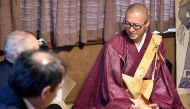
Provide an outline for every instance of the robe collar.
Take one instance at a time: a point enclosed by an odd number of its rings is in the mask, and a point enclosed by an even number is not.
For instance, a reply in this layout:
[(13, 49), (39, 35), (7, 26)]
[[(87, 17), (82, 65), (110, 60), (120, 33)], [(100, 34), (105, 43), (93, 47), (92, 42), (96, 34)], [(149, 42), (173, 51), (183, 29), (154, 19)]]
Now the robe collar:
[(127, 73), (128, 75), (133, 76), (134, 76), (134, 72), (135, 73), (137, 68), (141, 61), (148, 46), (152, 37), (152, 33), (148, 31), (147, 31), (145, 40), (143, 45), (142, 46), (141, 50), (138, 52), (138, 51), (134, 42), (134, 41), (129, 38), (129, 35), (128, 38), (130, 43), (129, 44), (129, 48), (127, 48), (131, 51), (129, 52), (133, 55), (131, 55), (133, 59), (135, 59), (132, 66)]

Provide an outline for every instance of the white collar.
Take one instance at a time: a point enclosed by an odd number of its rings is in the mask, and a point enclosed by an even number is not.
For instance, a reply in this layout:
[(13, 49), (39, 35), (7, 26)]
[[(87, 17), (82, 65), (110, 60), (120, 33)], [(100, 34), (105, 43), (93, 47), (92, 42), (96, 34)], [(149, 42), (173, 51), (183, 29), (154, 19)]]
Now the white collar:
[(26, 105), (27, 109), (35, 109), (33, 105), (25, 98), (23, 98), (24, 101)]
[(145, 41), (146, 35), (148, 33), (145, 32), (141, 41), (139, 45), (137, 47), (137, 44), (135, 44), (137, 48), (137, 49), (139, 53)]

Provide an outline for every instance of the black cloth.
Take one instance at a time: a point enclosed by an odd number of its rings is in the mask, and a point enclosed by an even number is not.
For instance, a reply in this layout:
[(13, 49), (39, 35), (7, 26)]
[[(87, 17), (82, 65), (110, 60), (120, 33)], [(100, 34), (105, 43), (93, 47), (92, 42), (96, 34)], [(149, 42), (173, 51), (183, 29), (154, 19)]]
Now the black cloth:
[(3, 86), (1, 87), (0, 88), (0, 109), (27, 109), (27, 108), (22, 98), (16, 95), (12, 89), (7, 86)]
[(0, 62), (0, 86), (7, 85), (8, 85), (8, 78), (11, 72), (11, 71), (13, 64), (5, 59), (4, 60)]

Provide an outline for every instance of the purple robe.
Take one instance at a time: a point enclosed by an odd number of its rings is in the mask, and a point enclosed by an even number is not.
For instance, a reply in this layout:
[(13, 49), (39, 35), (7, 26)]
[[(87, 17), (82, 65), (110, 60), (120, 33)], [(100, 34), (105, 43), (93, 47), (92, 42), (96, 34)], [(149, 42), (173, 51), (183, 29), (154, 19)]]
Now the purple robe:
[[(83, 88), (82, 88), (78, 97), (72, 109), (128, 109), (132, 103), (129, 98), (132, 98), (131, 94), (125, 90), (125, 86), (123, 85), (122, 72), (128, 75), (133, 76), (143, 56), (152, 37), (152, 33), (148, 32), (144, 43), (139, 53), (138, 52), (133, 40), (131, 40), (125, 31), (121, 32), (108, 41), (104, 46), (98, 56), (84, 84)], [(162, 109), (185, 109), (181, 102), (175, 86), (168, 69), (165, 62), (161, 58), (157, 63), (157, 69), (155, 74), (153, 91), (149, 99), (151, 103), (156, 103)], [(143, 79), (151, 79), (152, 73), (154, 68), (154, 64), (155, 58), (150, 66), (147, 73)], [(165, 59), (165, 50), (163, 40), (159, 47), (159, 51)]]

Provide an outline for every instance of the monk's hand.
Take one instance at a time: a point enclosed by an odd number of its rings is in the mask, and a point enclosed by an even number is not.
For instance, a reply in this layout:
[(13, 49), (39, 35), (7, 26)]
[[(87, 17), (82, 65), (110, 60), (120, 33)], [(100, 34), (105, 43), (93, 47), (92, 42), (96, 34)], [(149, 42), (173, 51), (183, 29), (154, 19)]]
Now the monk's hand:
[(132, 104), (129, 109), (140, 109), (139, 106), (135, 105)]
[(153, 109), (159, 109), (159, 106), (155, 103), (153, 104), (149, 104), (149, 106)]

